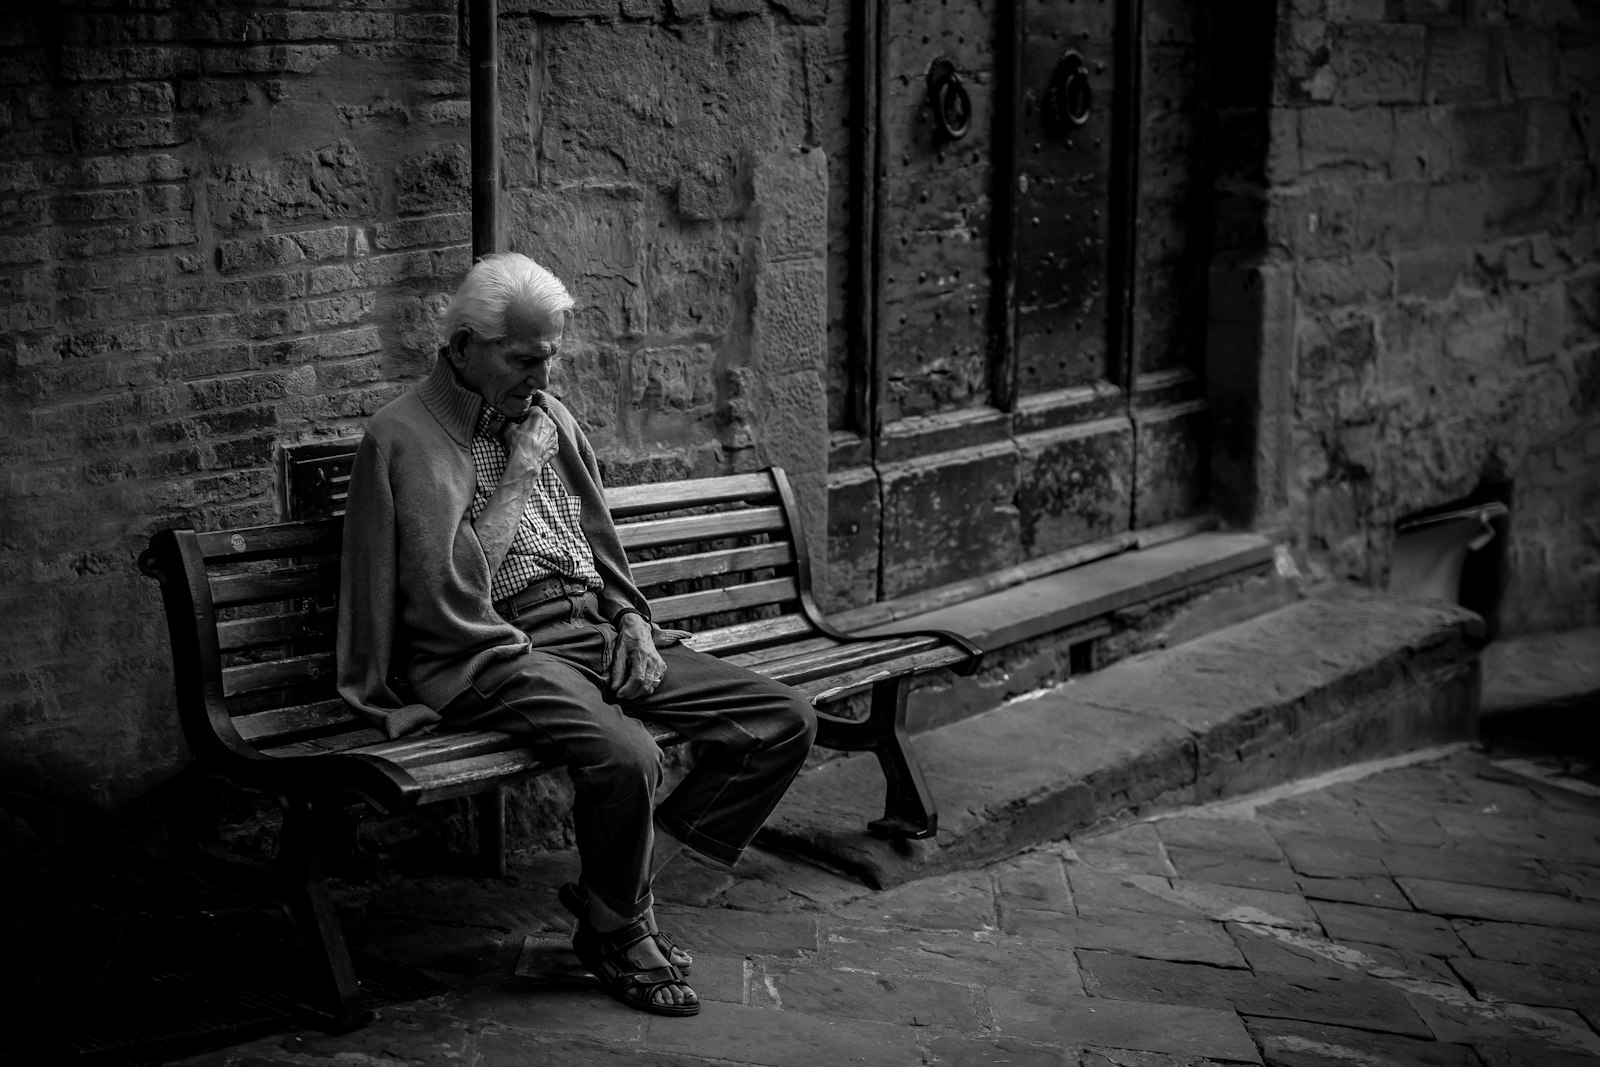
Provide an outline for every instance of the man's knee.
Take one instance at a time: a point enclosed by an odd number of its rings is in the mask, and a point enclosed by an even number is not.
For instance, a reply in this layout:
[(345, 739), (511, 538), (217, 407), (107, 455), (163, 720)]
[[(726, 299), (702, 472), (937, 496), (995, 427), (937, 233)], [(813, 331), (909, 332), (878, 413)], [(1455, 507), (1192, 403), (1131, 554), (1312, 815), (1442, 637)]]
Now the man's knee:
[(652, 737), (641, 727), (605, 733), (575, 748), (570, 752), (569, 769), (575, 781), (609, 789), (635, 788), (652, 795), (659, 786), (662, 776), (662, 752)]
[(817, 731), (817, 715), (810, 702), (804, 695), (784, 685), (781, 696), (777, 703), (769, 736), (772, 747), (791, 747), (799, 752), (800, 759), (809, 751)]

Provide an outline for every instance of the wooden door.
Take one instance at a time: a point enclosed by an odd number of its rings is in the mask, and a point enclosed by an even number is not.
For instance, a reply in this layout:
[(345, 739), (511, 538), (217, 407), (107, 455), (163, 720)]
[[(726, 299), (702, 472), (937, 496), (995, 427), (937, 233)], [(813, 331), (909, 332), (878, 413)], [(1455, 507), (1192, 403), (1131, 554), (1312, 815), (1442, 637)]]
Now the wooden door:
[[(1202, 245), (1195, 210), (1200, 181), (1198, 34), (1182, 0), (1100, 0), (967, 0), (961, 3), (888, 0), (877, 10), (875, 190), (872, 427), (882, 513), (880, 594), (892, 597), (1197, 512), (1204, 504), (1204, 408), (1198, 375), (1203, 329), (1197, 318)], [(960, 91), (939, 91), (952, 74)]]

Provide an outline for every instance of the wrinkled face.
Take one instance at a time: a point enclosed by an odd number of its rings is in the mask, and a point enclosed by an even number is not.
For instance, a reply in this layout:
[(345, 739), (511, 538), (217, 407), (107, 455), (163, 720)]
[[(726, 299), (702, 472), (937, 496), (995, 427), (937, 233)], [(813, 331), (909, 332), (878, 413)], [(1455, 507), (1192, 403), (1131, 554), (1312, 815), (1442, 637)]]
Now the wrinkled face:
[(513, 419), (520, 420), (533, 408), (535, 392), (548, 388), (551, 365), (561, 349), (563, 323), (560, 314), (551, 315), (513, 307), (507, 314), (505, 337), (485, 342), (463, 329), (449, 344), (450, 357), (464, 384), (487, 402)]

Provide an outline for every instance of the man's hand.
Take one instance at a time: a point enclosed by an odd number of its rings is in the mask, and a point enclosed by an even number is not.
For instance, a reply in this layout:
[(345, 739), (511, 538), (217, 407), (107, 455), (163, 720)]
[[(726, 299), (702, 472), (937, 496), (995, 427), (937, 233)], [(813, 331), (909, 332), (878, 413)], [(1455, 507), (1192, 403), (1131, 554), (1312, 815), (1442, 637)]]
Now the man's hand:
[(554, 420), (542, 409), (536, 406), (521, 423), (507, 421), (500, 426), (499, 435), (508, 450), (507, 475), (537, 474), (555, 457), (558, 447), (557, 433)]
[(618, 643), (612, 658), (608, 684), (619, 700), (627, 701), (640, 699), (654, 692), (665, 673), (665, 664), (656, 647), (650, 623), (637, 613), (631, 612), (623, 615), (618, 626)]

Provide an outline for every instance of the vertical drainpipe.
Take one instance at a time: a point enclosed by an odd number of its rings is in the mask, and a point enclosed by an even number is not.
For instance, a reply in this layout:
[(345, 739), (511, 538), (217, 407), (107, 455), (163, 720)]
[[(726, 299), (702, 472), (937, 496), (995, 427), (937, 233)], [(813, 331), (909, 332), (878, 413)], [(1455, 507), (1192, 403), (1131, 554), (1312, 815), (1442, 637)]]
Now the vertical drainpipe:
[(469, 9), (471, 80), (471, 195), (473, 260), (499, 250), (499, 215), (500, 139), (498, 95), (496, 0), (471, 0)]

